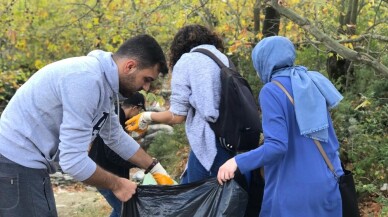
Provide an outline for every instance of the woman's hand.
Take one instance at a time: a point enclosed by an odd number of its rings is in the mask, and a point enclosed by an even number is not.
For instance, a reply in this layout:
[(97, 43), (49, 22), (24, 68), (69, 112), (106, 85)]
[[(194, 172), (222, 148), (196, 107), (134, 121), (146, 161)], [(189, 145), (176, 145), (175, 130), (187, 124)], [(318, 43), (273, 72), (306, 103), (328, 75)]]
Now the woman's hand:
[(218, 181), (220, 185), (223, 185), (223, 182), (225, 182), (229, 180), (234, 178), (235, 171), (237, 170), (237, 164), (235, 160), (235, 158), (231, 158), (222, 165), (219, 169), (217, 177)]
[(133, 117), (125, 122), (126, 127), (125, 128), (127, 132), (138, 132), (136, 133), (141, 134), (143, 133), (147, 130), (148, 126), (152, 121), (151, 116), (151, 112), (143, 112)]

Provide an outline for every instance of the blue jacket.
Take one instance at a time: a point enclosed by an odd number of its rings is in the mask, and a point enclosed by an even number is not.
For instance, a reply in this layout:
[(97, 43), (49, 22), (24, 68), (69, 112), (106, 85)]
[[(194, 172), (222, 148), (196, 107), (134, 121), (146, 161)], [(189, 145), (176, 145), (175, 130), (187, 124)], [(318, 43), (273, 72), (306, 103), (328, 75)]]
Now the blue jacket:
[[(257, 149), (236, 156), (237, 165), (241, 172), (245, 173), (256, 168), (264, 167), (265, 185), (263, 201), (260, 217), (337, 217), (342, 216), (342, 203), (338, 184), (334, 174), (330, 171), (313, 140), (301, 132), (299, 124), (317, 123), (321, 120), (327, 120), (325, 127), (328, 138), (321, 142), (322, 146), (333, 165), (335, 172), (339, 177), (343, 174), (338, 153), (339, 145), (333, 126), (326, 101), (331, 98), (326, 96), (335, 96), (336, 101), (340, 100), (342, 97), (328, 80), (322, 76), (316, 77), (318, 83), (310, 82), (310, 76), (301, 77), (299, 84), (292, 81), (293, 77), (288, 73), (275, 76), (277, 72), (294, 66), (296, 52), (292, 42), (282, 36), (274, 36), (263, 39), (253, 50), (252, 55), (253, 63), (258, 75), (264, 84), (259, 96), (259, 100), (262, 112), (262, 121), (264, 137), (264, 144)], [(291, 103), (284, 92), (270, 80), (276, 80), (283, 84), (295, 101), (295, 106)], [(322, 83), (329, 84), (315, 93), (314, 97), (307, 98), (312, 95), (311, 90)], [(296, 120), (302, 115), (302, 123)], [(318, 114), (314, 106), (319, 106)], [(309, 88), (304, 88), (306, 84), (310, 84)]]
[[(264, 144), (257, 149), (236, 156), (236, 160), (238, 167), (242, 173), (264, 166), (265, 180), (265, 186), (263, 202), (260, 216), (265, 217), (296, 217), (311, 217), (315, 216), (324, 217), (342, 216), (342, 211), (341, 198), (338, 185), (333, 174), (329, 169), (312, 139), (306, 137), (301, 135), (299, 129), (295, 116), (294, 106), (290, 102), (282, 90), (274, 84), (270, 82), (263, 87), (260, 93), (259, 99), (262, 112), (263, 129), (264, 137)], [(343, 175), (337, 150), (339, 145), (329, 116), (329, 139), (327, 143), (321, 142), (323, 147), (331, 161), (338, 175)], [(279, 77), (275, 79), (280, 81), (290, 93), (292, 93), (289, 77)]]

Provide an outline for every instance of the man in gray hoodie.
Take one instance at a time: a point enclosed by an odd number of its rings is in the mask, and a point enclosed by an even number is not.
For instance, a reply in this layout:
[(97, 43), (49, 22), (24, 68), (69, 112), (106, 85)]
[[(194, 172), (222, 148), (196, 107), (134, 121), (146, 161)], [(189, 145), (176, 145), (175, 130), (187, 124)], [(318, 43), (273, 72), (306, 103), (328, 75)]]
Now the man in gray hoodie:
[(88, 157), (88, 146), (99, 134), (106, 144), (121, 157), (143, 168), (160, 179), (159, 184), (164, 184), (163, 180), (170, 179), (164, 168), (156, 160), (151, 158), (121, 127), (118, 116), (114, 113), (114, 103), (118, 101), (119, 93), (127, 98), (140, 89), (148, 91), (151, 83), (158, 77), (159, 73), (166, 74), (168, 71), (164, 54), (161, 48), (153, 37), (146, 35), (140, 35), (127, 40), (114, 54), (98, 50), (92, 51), (86, 56), (70, 58), (49, 64), (38, 71), (17, 91), (3, 112), (0, 121), (0, 216), (57, 216), (54, 197), (50, 182), (49, 173), (55, 172), (55, 162), (59, 161), (62, 170), (76, 179), (90, 185), (111, 190), (122, 201), (128, 201), (136, 191), (136, 184), (124, 178), (119, 177), (102, 169)]

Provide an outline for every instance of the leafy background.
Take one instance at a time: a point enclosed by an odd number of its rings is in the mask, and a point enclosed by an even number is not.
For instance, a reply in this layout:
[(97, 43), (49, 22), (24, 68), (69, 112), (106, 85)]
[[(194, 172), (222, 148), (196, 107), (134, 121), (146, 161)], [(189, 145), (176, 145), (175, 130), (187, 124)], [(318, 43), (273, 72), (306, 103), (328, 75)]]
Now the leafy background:
[[(123, 41), (132, 36), (143, 33), (153, 35), (167, 52), (171, 41), (178, 29), (187, 24), (197, 23), (208, 26), (220, 34), (224, 41), (229, 55), (249, 82), (256, 96), (261, 87), (251, 63), (250, 54), (252, 47), (264, 36), (260, 30), (265, 18), (266, 1), (254, 0), (154, 0), (67, 0), (59, 1), (37, 0), (0, 0), (0, 111), (4, 108), (17, 89), (35, 72), (47, 64), (68, 57), (85, 55), (92, 50), (100, 49), (114, 52)], [(388, 216), (388, 206), (387, 191), (380, 190), (381, 186), (388, 181), (388, 141), (387, 137), (388, 107), (387, 103), (388, 91), (387, 74), (379, 72), (360, 62), (353, 62), (354, 70), (354, 79), (346, 86), (339, 80), (332, 80), (345, 96), (338, 109), (331, 111), (338, 138), (341, 143), (341, 158), (355, 173), (358, 194), (363, 207), (365, 216)], [(287, 8), (312, 21), (311, 25), (316, 27), (331, 39), (342, 41), (342, 45), (353, 50), (364, 52), (372, 56), (380, 63), (388, 65), (387, 39), (388, 3), (383, 0), (319, 0), (315, 1), (287, 0)], [(289, 37), (297, 46), (297, 63), (327, 75), (326, 63), (330, 50), (317, 40), (307, 31), (288, 19), (282, 16), (279, 28), (279, 34)], [(162, 159), (169, 167), (170, 172), (178, 178), (186, 160), (188, 147), (183, 125), (177, 125), (173, 136), (161, 136), (156, 138), (148, 151)], [(352, 34), (340, 34), (339, 29), (346, 30), (349, 26), (340, 24), (339, 20), (346, 10), (342, 5), (351, 5), (357, 1), (357, 30)], [(165, 78), (155, 85), (153, 91), (147, 94), (148, 104), (156, 103), (163, 104), (168, 102), (169, 78)], [(254, 21), (257, 14), (259, 22)], [(376, 209), (368, 210), (373, 205)]]

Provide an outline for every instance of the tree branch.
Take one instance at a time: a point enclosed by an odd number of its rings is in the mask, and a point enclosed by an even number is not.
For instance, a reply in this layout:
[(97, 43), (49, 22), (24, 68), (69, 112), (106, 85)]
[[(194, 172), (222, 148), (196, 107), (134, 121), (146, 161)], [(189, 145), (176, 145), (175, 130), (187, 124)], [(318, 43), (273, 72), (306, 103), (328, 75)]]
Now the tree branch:
[(388, 74), (388, 67), (387, 67), (371, 56), (365, 53), (357, 52), (346, 47), (342, 45), (338, 42), (328, 36), (321, 31), (316, 27), (307, 19), (299, 15), (293, 11), (287, 8), (278, 5), (276, 0), (271, 0), (270, 5), (274, 8), (282, 15), (289, 19), (298, 25), (303, 29), (308, 32), (330, 49), (336, 52), (343, 57), (352, 61), (360, 62), (367, 65), (371, 67), (380, 73)]
[(340, 43), (346, 43), (359, 42), (365, 40), (369, 40), (367, 39), (371, 38), (385, 42), (388, 42), (388, 37), (386, 36), (379, 35), (367, 34), (363, 34), (365, 35), (360, 35), (359, 37), (351, 39), (347, 39), (338, 41)]

